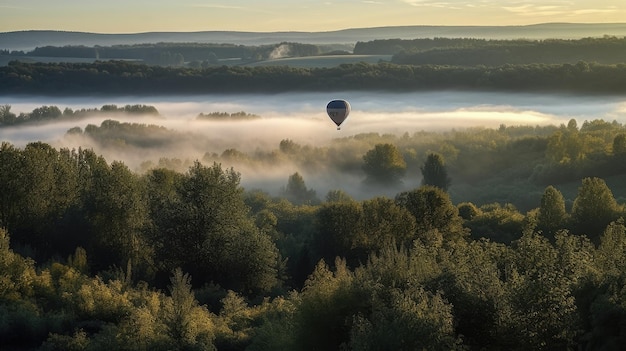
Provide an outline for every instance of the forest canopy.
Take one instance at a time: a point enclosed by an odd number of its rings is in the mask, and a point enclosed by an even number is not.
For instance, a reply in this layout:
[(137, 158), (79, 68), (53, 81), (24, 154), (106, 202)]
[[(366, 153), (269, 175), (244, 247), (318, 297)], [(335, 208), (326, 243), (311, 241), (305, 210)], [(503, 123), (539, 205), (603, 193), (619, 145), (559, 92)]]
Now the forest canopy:
[[(616, 121), (594, 120), (547, 126), (506, 126), (396, 135), (373, 132), (335, 139), (325, 145), (305, 145), (286, 138), (268, 149), (208, 151), (197, 159), (153, 158), (132, 167), (120, 160), (107, 159), (98, 149), (139, 156), (149, 149), (169, 149), (188, 144), (209, 149), (193, 132), (176, 132), (159, 125), (142, 123), (141, 116), (161, 117), (156, 108), (143, 105), (111, 106), (77, 111), (47, 105), (16, 116), (6, 104), (0, 107), (0, 130), (35, 124), (43, 128), (56, 121), (77, 121), (92, 115), (107, 116), (100, 124), (70, 128), (65, 137), (86, 139), (92, 147), (56, 147), (37, 140), (20, 147), (5, 141), (0, 142), (0, 346), (9, 350), (504, 350), (614, 350), (626, 343), (626, 127)], [(16, 60), (0, 68), (0, 94), (162, 94), (352, 90), (369, 89), (398, 91), (448, 89), (619, 94), (626, 92), (626, 63), (602, 60), (604, 56), (622, 57), (623, 39), (609, 37), (574, 41), (391, 40), (357, 44), (355, 51), (393, 53), (393, 62), (345, 64), (328, 68), (254, 67), (219, 64), (219, 58), (237, 54), (251, 60), (268, 57), (277, 46), (250, 48), (228, 45), (144, 45), (109, 48), (37, 48), (36, 54), (120, 56), (132, 53), (136, 60), (98, 60), (92, 63), (28, 63)], [(340, 174), (365, 188), (384, 189), (386, 194), (359, 198), (340, 188), (319, 194), (307, 177), (317, 171), (332, 176)], [(285, 185), (278, 194), (244, 186), (240, 170), (285, 169)], [(200, 112), (197, 123), (253, 123), (264, 117), (244, 112)], [(319, 47), (303, 45), (293, 55), (319, 55)], [(195, 54), (202, 64), (184, 64)]]
[(626, 64), (603, 64), (581, 61), (574, 63), (545, 64), (541, 63), (515, 65), (511, 64), (491, 67), (483, 66), (466, 67), (441, 65), (410, 65), (387, 63), (369, 64), (364, 62), (328, 68), (294, 68), (286, 66), (263, 66), (255, 67), (223, 66), (195, 68), (152, 66), (124, 61), (114, 61), (87, 63), (23, 63), (13, 60), (8, 66), (0, 67), (0, 94), (65, 94), (80, 95), (97, 93), (104, 94), (165, 94), (246, 92), (267, 93), (301, 91), (379, 90), (398, 91), (411, 91), (448, 89), (497, 91), (539, 91), (593, 93), (623, 93), (626, 89)]
[[(262, 157), (232, 150), (187, 165), (170, 160), (135, 171), (120, 161), (110, 162), (90, 149), (58, 149), (37, 141), (20, 148), (5, 142), (0, 146), (0, 311), (0, 336), (8, 347), (50, 350), (148, 349), (255, 350), (366, 350), (379, 345), (399, 350), (430, 349), (515, 349), (608, 348), (621, 343), (623, 335), (611, 321), (626, 319), (624, 288), (626, 234), (624, 198), (613, 196), (616, 189), (623, 195), (623, 187), (609, 187), (604, 180), (625, 174), (611, 165), (623, 164), (623, 125), (597, 120), (559, 126), (498, 128), (400, 136), (362, 135), (337, 140), (353, 157), (333, 166), (367, 175), (367, 167), (380, 159), (378, 170), (401, 175), (393, 164), (404, 160), (403, 170), (423, 173), (434, 168), (447, 187), (416, 183), (414, 189), (358, 201), (340, 189), (317, 195), (300, 173), (285, 174), (285, 193), (274, 195), (241, 186), (241, 174), (224, 163), (264, 162)], [(541, 191), (529, 209), (522, 211), (509, 202), (473, 203), (453, 192), (470, 179), (520, 185), (520, 174)], [(169, 131), (160, 127), (107, 120), (101, 125), (73, 131), (101, 141), (116, 135), (125, 139), (128, 147), (152, 147), (142, 139), (157, 131), (169, 139)], [(266, 155), (273, 165), (284, 157), (306, 169), (329, 152), (285, 139)], [(491, 160), (490, 164), (475, 168), (477, 159)], [(573, 195), (561, 192), (574, 183)], [(528, 192), (523, 186), (513, 196)]]

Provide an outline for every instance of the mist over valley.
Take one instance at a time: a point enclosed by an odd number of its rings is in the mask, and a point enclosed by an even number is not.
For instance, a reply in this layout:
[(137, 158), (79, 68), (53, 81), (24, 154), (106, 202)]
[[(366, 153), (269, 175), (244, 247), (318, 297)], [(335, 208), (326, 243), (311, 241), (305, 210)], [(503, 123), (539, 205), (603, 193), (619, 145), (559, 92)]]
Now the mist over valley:
[(625, 13), (615, 0), (565, 2), (543, 5), (522, 1), (444, 2), (410, 0), (394, 2), (281, 2), (193, 3), (179, 2), (125, 3), (123, 11), (110, 2), (83, 4), (62, 1), (3, 7), (9, 32), (0, 33), (0, 350), (274, 350), (614, 350), (624, 345), (626, 309), (626, 23), (618, 23)]
[[(147, 167), (159, 165), (160, 160), (181, 160), (180, 172), (194, 160), (220, 163), (241, 173), (241, 183), (247, 189), (261, 189), (275, 195), (280, 194), (290, 174), (297, 172), (303, 175), (306, 184), (321, 198), (330, 190), (342, 189), (358, 200), (380, 195), (394, 196), (397, 192), (417, 187), (422, 179), (418, 168), (412, 167), (399, 186), (379, 188), (362, 184), (365, 177), (360, 167), (360, 157), (372, 147), (371, 141), (360, 144), (354, 140), (377, 134), (380, 141), (409, 138), (423, 145), (413, 150), (414, 165), (425, 156), (426, 151), (439, 151), (427, 135), (420, 141), (419, 133), (433, 133), (443, 135), (450, 132), (485, 128), (497, 130), (501, 126), (560, 126), (573, 119), (580, 123), (597, 119), (626, 123), (626, 100), (618, 96), (589, 96), (558, 94), (525, 94), (446, 91), (395, 93), (346, 91), (341, 93), (240, 94), (225, 95), (84, 97), (0, 96), (0, 105), (10, 105), (13, 114), (27, 113), (41, 106), (56, 106), (62, 110), (96, 109), (105, 105), (125, 106), (134, 104), (155, 106), (160, 116), (144, 116), (98, 113), (83, 118), (0, 128), (0, 139), (23, 148), (28, 142), (41, 141), (58, 148), (90, 148), (110, 161), (121, 161), (137, 172), (145, 171)], [(83, 130), (90, 125), (99, 127), (107, 119), (123, 123), (162, 127), (166, 129), (152, 134), (149, 141), (134, 142), (121, 134), (105, 144), (86, 136), (66, 132), (77, 127)], [(333, 161), (295, 162), (289, 158), (276, 157), (282, 140), (289, 140), (306, 149), (320, 149), (332, 155), (324, 156), (327, 161), (349, 157), (349, 169), (337, 169)], [(327, 118), (325, 104), (334, 97), (351, 101), (352, 112), (340, 130)], [(245, 120), (200, 120), (197, 115), (215, 112), (235, 113), (244, 112), (259, 117)], [(451, 174), (459, 186), (463, 174)]]

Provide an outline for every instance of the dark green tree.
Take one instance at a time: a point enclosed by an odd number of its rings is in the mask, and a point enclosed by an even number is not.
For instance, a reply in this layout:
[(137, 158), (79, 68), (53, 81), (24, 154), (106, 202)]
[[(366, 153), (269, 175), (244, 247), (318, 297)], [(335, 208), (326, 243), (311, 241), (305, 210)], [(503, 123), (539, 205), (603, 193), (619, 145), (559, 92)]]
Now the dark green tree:
[(469, 221), (470, 221), (478, 215), (480, 214), (480, 209), (474, 204), (470, 202), (462, 202), (457, 205), (457, 207), (459, 211), (459, 216), (461, 216), (464, 220)]
[(255, 226), (252, 217), (248, 216), (249, 209), (245, 204), (243, 197), (243, 189), (239, 186), (240, 175), (232, 169), (222, 170), (221, 165), (215, 163), (209, 168), (196, 161), (186, 174), (179, 177), (166, 171), (153, 172), (149, 179), (157, 183), (148, 186), (157, 189), (161, 183), (165, 185), (160, 193), (150, 193), (151, 217), (154, 224), (154, 240), (158, 259), (163, 265), (162, 270), (169, 270), (180, 267), (198, 277), (199, 284), (206, 282), (213, 281), (227, 288), (239, 291), (252, 292), (267, 291), (278, 284), (277, 276), (278, 252), (270, 237)]
[(354, 201), (354, 200), (349, 194), (342, 190), (329, 190), (325, 198), (326, 202), (347, 202)]
[(316, 204), (320, 202), (316, 195), (315, 190), (307, 188), (303, 178), (297, 171), (289, 177), (288, 182), (284, 190), (284, 194), (285, 198), (291, 202), (297, 205), (308, 204)]
[(11, 105), (3, 105), (1, 106), (0, 107), (0, 126), (7, 125), (11, 125), (15, 123), (16, 121), (17, 116), (9, 110), (11, 109)]
[(542, 231), (548, 238), (553, 238), (557, 230), (565, 229), (567, 225), (568, 215), (565, 206), (565, 201), (563, 196), (559, 190), (552, 186), (548, 186), (544, 191), (542, 196), (538, 214), (538, 229)]
[(420, 185), (430, 185), (438, 187), (445, 191), (447, 191), (451, 183), (451, 180), (448, 176), (447, 170), (442, 156), (438, 154), (434, 153), (429, 153), (424, 164), (420, 169), (423, 177)]
[(601, 235), (609, 223), (617, 219), (622, 213), (622, 208), (616, 201), (611, 191), (603, 179), (592, 177), (594, 178), (583, 178), (581, 187), (578, 190), (578, 194), (574, 201), (571, 214), (572, 226), (572, 230), (575, 234), (586, 235), (597, 244)]
[(363, 212), (360, 202), (329, 202), (321, 205), (316, 214), (316, 231), (314, 239), (315, 250), (320, 258), (324, 259), (328, 262), (334, 262), (336, 257), (340, 257), (347, 258), (351, 263), (358, 259), (367, 255), (367, 251), (362, 247), (357, 244), (362, 236), (363, 231), (361, 227)]
[(21, 151), (9, 143), (3, 141), (0, 145), (0, 227), (14, 230), (19, 220), (22, 207), (20, 204), (25, 195), (24, 191), (23, 178), (19, 176), (22, 172), (21, 161)]
[[(572, 275), (570, 271), (572, 266), (546, 238), (531, 232), (526, 232), (514, 245), (513, 266), (508, 275), (506, 286), (506, 300), (510, 310), (503, 311), (502, 320), (506, 337), (514, 349), (552, 350), (557, 349), (569, 349), (574, 345), (580, 331), (580, 319), (572, 289), (572, 282), (581, 276)], [(573, 252), (565, 250), (563, 253), (571, 255)]]
[(425, 243), (436, 244), (443, 239), (448, 240), (457, 240), (466, 237), (467, 233), (463, 226), (463, 219), (459, 216), (459, 212), (456, 206), (454, 206), (448, 194), (440, 188), (432, 186), (423, 186), (414, 190), (400, 193), (396, 196), (395, 200), (397, 204), (405, 208), (413, 215), (416, 220), (417, 227), (416, 231), (417, 237)]
[(94, 239), (86, 250), (94, 260), (95, 269), (105, 269), (112, 265), (125, 268), (130, 260), (135, 267), (141, 267), (142, 274), (152, 270), (153, 258), (152, 248), (146, 240), (145, 234), (149, 219), (144, 189), (139, 176), (133, 173), (121, 162), (115, 161), (109, 166), (105, 164), (93, 169), (91, 185), (85, 199), (85, 207), (90, 229), (94, 235)]
[(624, 133), (619, 133), (614, 137), (612, 147), (612, 151), (614, 155), (618, 155), (626, 153), (626, 134)]
[(367, 177), (366, 182), (377, 184), (396, 184), (400, 182), (402, 177), (405, 175), (407, 166), (403, 157), (399, 150), (395, 145), (387, 143), (388, 144), (378, 144), (372, 149), (367, 152), (363, 157), (363, 169)]
[(363, 214), (361, 227), (364, 229), (358, 245), (368, 250), (368, 252), (377, 252), (388, 245), (402, 245), (405, 247), (411, 247), (414, 239), (416, 239), (416, 220), (407, 209), (398, 205), (391, 199), (384, 197), (378, 197), (364, 201), (362, 205)]

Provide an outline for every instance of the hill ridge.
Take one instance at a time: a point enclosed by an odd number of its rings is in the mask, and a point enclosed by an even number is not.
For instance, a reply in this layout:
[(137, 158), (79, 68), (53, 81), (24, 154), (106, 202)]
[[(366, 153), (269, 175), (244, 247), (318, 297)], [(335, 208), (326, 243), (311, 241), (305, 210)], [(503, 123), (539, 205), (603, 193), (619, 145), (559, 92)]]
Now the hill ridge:
[(285, 31), (263, 32), (218, 30), (183, 32), (100, 33), (57, 30), (28, 30), (5, 32), (0, 32), (0, 50), (20, 50), (27, 51), (44, 46), (65, 46), (72, 45), (95, 46), (129, 45), (145, 43), (174, 42), (222, 43), (244, 45), (254, 45), (273, 44), (283, 42), (294, 42), (314, 44), (354, 44), (358, 41), (369, 41), (379, 39), (408, 39), (442, 37), (468, 37), (490, 39), (579, 39), (585, 37), (595, 37), (607, 35), (616, 36), (626, 36), (626, 23), (540, 23), (528, 25), (494, 26), (425, 25), (349, 28), (337, 30), (313, 32), (301, 31)]

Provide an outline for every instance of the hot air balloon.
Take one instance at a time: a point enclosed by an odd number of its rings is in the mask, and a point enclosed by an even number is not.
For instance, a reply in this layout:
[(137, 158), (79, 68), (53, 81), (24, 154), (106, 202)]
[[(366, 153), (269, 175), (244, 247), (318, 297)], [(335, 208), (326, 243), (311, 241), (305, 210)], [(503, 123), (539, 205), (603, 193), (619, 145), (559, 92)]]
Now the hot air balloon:
[(330, 118), (337, 126), (337, 130), (340, 130), (340, 126), (345, 120), (348, 116), (350, 112), (351, 108), (350, 104), (344, 100), (332, 100), (327, 105), (327, 113)]

